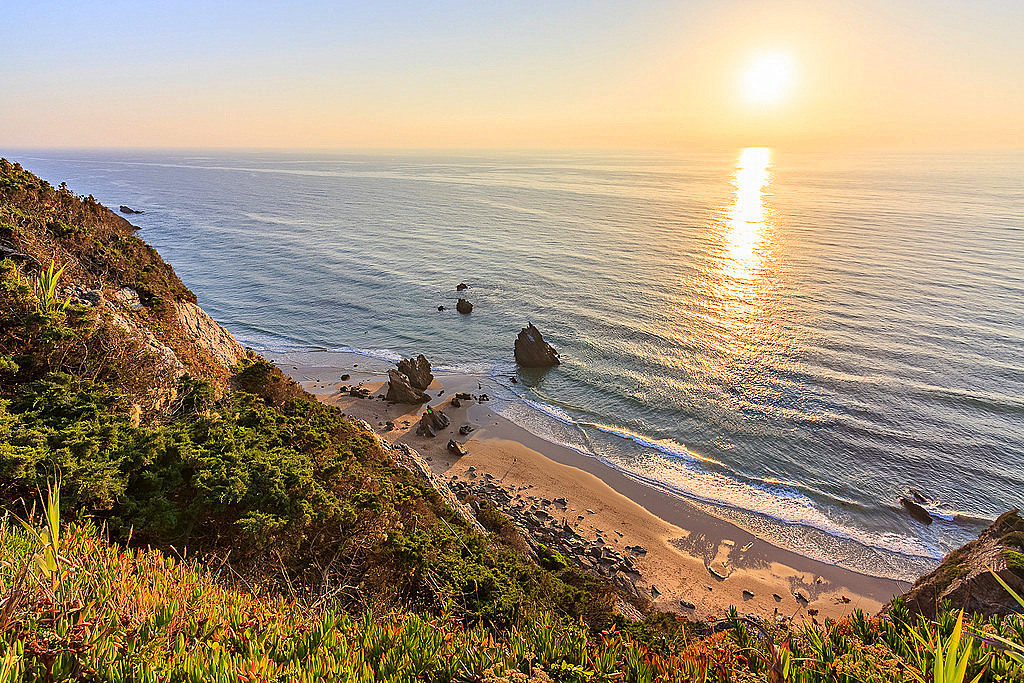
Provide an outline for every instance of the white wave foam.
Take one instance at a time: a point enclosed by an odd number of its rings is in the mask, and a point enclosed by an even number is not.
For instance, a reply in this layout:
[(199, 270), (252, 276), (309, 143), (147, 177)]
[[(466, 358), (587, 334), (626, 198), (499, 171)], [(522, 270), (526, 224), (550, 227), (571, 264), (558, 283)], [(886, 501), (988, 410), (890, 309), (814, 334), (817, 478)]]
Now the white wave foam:
[[(588, 450), (557, 436), (554, 429), (544, 429), (533, 420), (518, 420), (508, 415), (516, 423), (541, 437), (590, 457), (594, 457), (626, 475), (664, 492), (719, 507), (756, 515), (787, 527), (800, 526), (814, 529), (834, 538), (852, 542), (869, 550), (886, 551), (911, 558), (940, 559), (945, 553), (919, 539), (892, 533), (876, 533), (849, 526), (833, 519), (810, 498), (796, 489), (779, 482), (748, 483), (729, 473), (708, 470), (705, 466), (724, 467), (720, 462), (701, 456), (675, 441), (642, 435), (625, 428), (586, 422), (578, 423), (564, 410), (546, 403), (520, 396), (521, 403), (562, 425), (582, 429), (585, 425), (611, 436), (627, 440), (660, 454), (656, 458), (642, 461), (617, 457), (615, 453), (601, 454), (592, 442)], [(794, 548), (796, 552), (813, 555), (808, 549)], [(863, 565), (859, 571), (877, 571)]]
[(631, 440), (640, 445), (654, 449), (674, 457), (692, 461), (699, 461), (711, 464), (722, 465), (719, 461), (701, 455), (691, 450), (685, 446), (669, 439), (658, 439), (651, 437), (647, 437), (624, 428), (619, 428), (597, 423), (582, 423), (583, 425), (590, 426), (600, 431)]
[(379, 360), (397, 363), (402, 357), (401, 353), (388, 349), (364, 349), (349, 347), (339, 347), (341, 348), (328, 349), (328, 352), (335, 353), (348, 353), (355, 354)]

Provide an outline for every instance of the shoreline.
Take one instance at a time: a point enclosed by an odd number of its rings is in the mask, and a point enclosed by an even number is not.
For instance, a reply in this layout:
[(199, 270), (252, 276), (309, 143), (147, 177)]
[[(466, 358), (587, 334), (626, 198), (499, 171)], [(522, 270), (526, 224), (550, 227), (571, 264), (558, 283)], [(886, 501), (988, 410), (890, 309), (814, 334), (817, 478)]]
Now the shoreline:
[[(778, 620), (845, 616), (857, 608), (873, 614), (894, 595), (906, 591), (911, 582), (873, 576), (817, 560), (776, 545), (685, 500), (633, 478), (602, 461), (540, 437), (491, 410), (486, 402), (466, 401), (458, 408), (451, 407), (451, 397), (458, 392), (476, 393), (490, 377), (438, 371), (429, 391), (431, 402), (418, 405), (389, 404), (382, 400), (389, 362), (360, 355), (331, 353), (330, 363), (317, 363), (319, 351), (263, 354), (321, 400), (338, 406), (351, 418), (364, 420), (388, 442), (408, 445), (420, 453), (436, 475), (444, 477), (460, 494), (487, 498), (536, 541), (549, 544), (586, 569), (609, 577), (619, 586), (651, 601), (656, 609), (678, 612), (700, 619), (719, 617), (732, 604), (742, 613)], [(443, 409), (452, 424), (435, 438), (416, 436), (415, 425), (426, 406)], [(370, 398), (359, 398), (337, 390), (343, 386), (360, 386), (370, 391)], [(446, 449), (449, 438), (464, 444), (469, 454), (457, 458)], [(458, 434), (463, 423), (476, 427), (467, 437)]]

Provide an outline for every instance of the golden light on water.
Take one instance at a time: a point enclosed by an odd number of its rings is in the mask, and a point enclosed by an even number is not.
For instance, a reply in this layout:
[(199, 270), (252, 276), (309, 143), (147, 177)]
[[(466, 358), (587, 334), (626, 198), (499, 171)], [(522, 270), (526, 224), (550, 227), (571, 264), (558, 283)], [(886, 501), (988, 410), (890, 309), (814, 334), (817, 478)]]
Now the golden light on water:
[[(715, 226), (720, 246), (711, 273), (711, 290), (715, 304), (713, 318), (715, 333), (709, 337), (709, 343), (732, 358), (750, 353), (763, 333), (766, 321), (771, 318), (771, 311), (766, 308), (766, 289), (771, 287), (772, 275), (767, 272), (773, 240), (772, 212), (765, 204), (764, 197), (772, 182), (772, 152), (770, 148), (755, 147), (742, 150), (736, 160), (732, 175), (733, 192), (730, 203), (723, 207), (720, 221)], [(731, 366), (727, 363), (711, 373), (728, 375)]]
[(770, 182), (771, 149), (761, 147), (753, 147), (742, 150), (737, 162), (734, 174), (734, 201), (727, 213), (723, 267), (726, 275), (735, 280), (748, 280), (755, 276), (760, 260), (759, 248), (764, 240), (766, 228), (763, 195), (764, 189)]

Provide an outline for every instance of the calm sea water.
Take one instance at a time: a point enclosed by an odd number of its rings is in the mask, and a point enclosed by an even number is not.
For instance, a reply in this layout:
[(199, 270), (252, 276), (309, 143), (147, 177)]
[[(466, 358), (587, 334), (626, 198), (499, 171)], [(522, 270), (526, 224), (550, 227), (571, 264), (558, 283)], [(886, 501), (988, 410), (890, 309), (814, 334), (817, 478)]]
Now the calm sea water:
[[(436, 364), (490, 375), (500, 412), (539, 433), (596, 457), (802, 552), (877, 574), (909, 577), (976, 533), (980, 523), (1024, 502), (1024, 159), (1021, 154), (898, 155), (801, 155), (756, 148), (714, 156), (591, 153), (418, 155), (8, 151), (36, 173), (112, 205), (126, 204), (147, 212), (132, 219), (216, 318), (255, 349), (354, 349), (386, 359), (422, 351)], [(549, 372), (521, 372), (513, 385), (512, 340), (526, 321), (533, 321), (560, 351), (565, 364)], [(925, 527), (902, 512), (897, 500), (911, 485), (938, 499), (936, 511), (950, 518)], [(455, 285), (465, 280), (475, 310), (469, 317), (454, 313)]]

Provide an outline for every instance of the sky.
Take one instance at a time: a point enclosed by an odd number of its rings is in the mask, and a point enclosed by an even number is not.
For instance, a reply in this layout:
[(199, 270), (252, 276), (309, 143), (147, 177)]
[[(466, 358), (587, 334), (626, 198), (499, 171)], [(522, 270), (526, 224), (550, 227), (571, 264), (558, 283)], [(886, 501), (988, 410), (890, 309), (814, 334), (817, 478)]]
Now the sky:
[[(730, 148), (762, 145), (796, 149), (889, 148), (926, 150), (1024, 148), (1024, 0), (943, 2), (939, 0), (694, 1), (394, 2), (147, 2), (4, 0), (0, 9), (0, 148), (53, 147), (292, 148), (346, 149), (513, 148)], [(754, 68), (766, 64), (787, 64), (785, 75)]]

